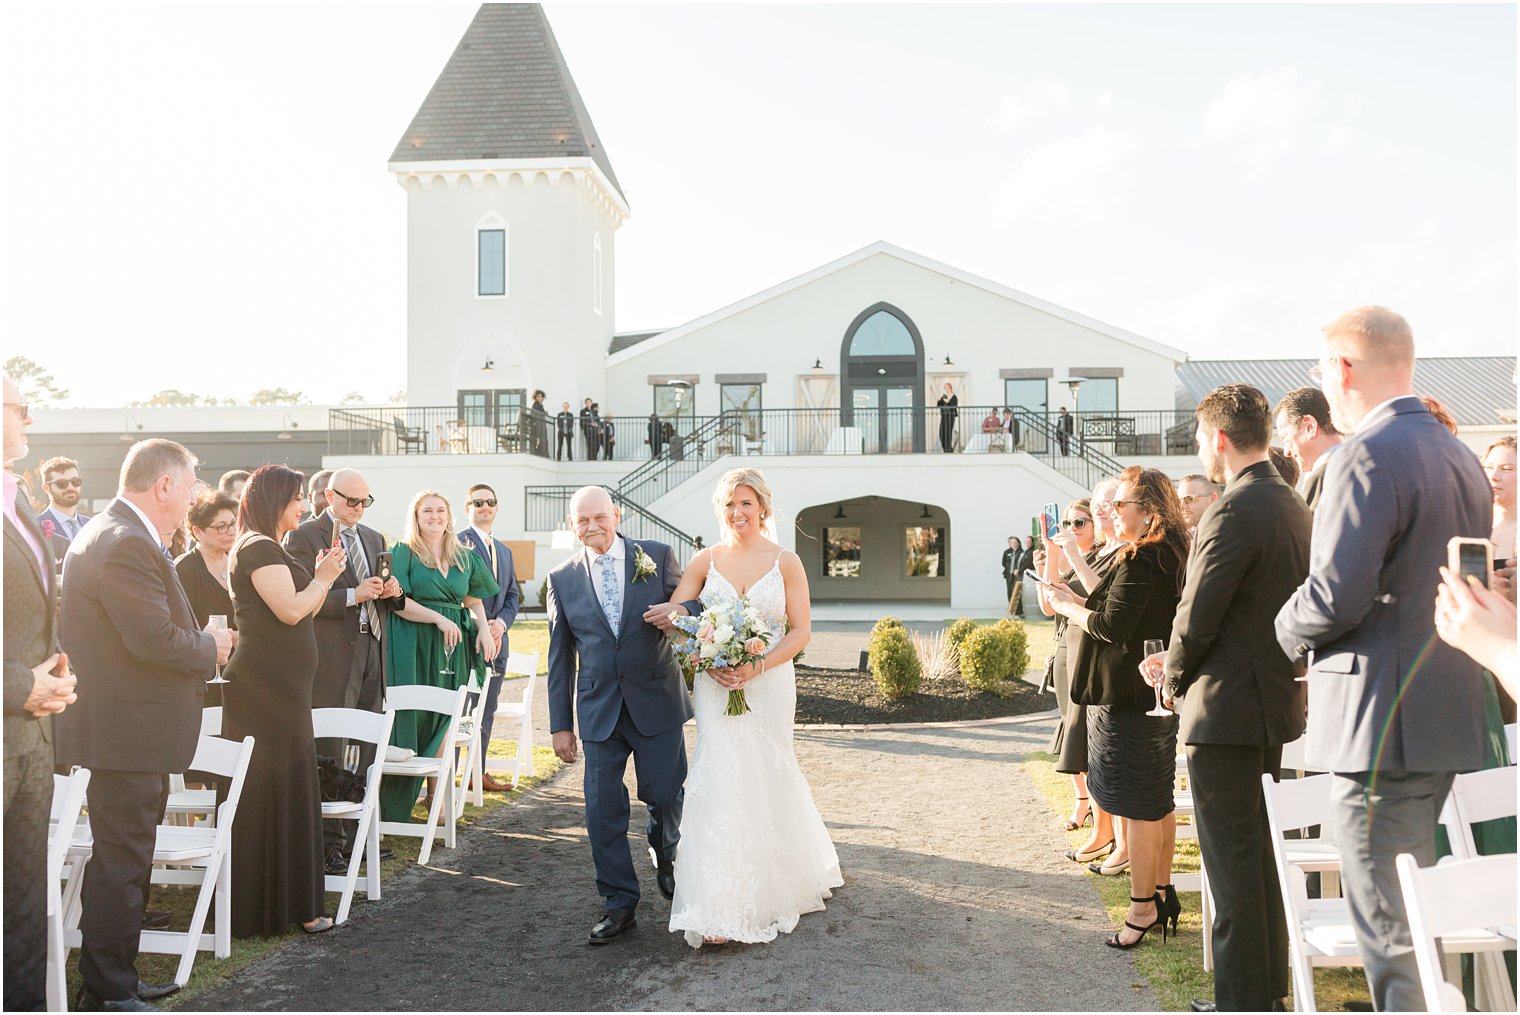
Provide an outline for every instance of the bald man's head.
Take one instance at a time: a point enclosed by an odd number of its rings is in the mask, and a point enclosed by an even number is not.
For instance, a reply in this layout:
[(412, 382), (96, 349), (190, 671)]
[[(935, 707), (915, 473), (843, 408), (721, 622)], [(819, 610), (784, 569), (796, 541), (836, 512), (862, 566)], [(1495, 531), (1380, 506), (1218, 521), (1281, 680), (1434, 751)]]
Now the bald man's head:
[(586, 486), (576, 491), (571, 497), (568, 516), (569, 522), (581, 543), (600, 554), (608, 551), (614, 542), (621, 516), (620, 509), (615, 506), (609, 493), (601, 486)]
[(343, 527), (352, 527), (361, 520), (370, 500), (370, 487), (364, 475), (356, 469), (342, 468), (334, 471), (328, 481), (328, 508)]

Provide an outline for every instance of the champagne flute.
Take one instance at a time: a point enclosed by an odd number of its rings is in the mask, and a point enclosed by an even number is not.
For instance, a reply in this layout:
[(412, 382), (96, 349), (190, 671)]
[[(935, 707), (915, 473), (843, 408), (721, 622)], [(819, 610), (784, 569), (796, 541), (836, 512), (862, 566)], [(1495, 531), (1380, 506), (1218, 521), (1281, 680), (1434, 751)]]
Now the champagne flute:
[[(210, 615), (206, 627), (206, 631), (224, 631), (228, 629), (228, 621), (226, 615)], [(217, 685), (230, 683), (221, 676), (221, 664), (216, 664), (213, 679), (207, 681), (208, 684)]]
[[(1143, 678), (1153, 687), (1156, 703), (1154, 708), (1144, 714), (1155, 717), (1167, 717), (1174, 714), (1162, 704), (1162, 691), (1161, 686), (1165, 679), (1164, 674), (1154, 680), (1146, 673), (1142, 671)], [(1164, 642), (1160, 639), (1146, 639), (1143, 644), (1143, 657), (1148, 658), (1165, 650)]]
[(444, 649), (445, 659), (445, 667), (439, 671), (441, 675), (453, 675), (454, 672), (451, 667), (451, 659), (455, 646), (449, 645), (446, 640)]

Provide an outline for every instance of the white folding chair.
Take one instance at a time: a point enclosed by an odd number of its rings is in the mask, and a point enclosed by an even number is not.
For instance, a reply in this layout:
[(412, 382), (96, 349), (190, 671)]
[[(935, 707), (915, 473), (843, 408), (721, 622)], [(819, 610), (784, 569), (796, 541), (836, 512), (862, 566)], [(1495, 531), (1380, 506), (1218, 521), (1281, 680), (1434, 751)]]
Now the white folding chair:
[[(167, 823), (174, 824), (193, 825), (199, 821), (208, 825), (214, 823), (216, 805), (214, 789), (187, 789), (182, 772), (170, 775), (170, 792), (165, 809)], [(223, 709), (220, 705), (202, 709), (200, 736), (220, 736), (223, 722)]]
[[(1475, 823), (1517, 816), (1517, 792), (1520, 788), (1516, 766), (1507, 766), (1456, 775), (1439, 819), (1446, 831), (1453, 859), (1462, 860), (1479, 857), (1472, 827)], [(1474, 956), (1475, 984), (1479, 1005), (1490, 1010), (1509, 1010), (1515, 1007), (1514, 992), (1509, 980), (1508, 969), (1502, 955), (1490, 953)]]
[[(212, 951), (217, 959), (231, 956), (231, 834), (254, 743), (253, 736), (234, 742), (210, 736), (202, 736), (190, 768), (228, 779), (227, 799), (218, 807), (215, 827), (158, 825), (153, 860), (153, 883), (200, 886), (187, 932), (143, 930), (138, 949), (143, 952), (181, 956), (173, 982), (187, 983), (198, 951)], [(78, 946), (82, 937), (77, 927), (79, 913), (77, 903), (69, 915), (68, 944)], [(72, 857), (87, 862), (90, 845), (76, 845), (70, 852)], [(217, 900), (212, 933), (203, 933), (213, 897)]]
[[(536, 687), (539, 653), (535, 651), (531, 653), (510, 653), (504, 671), (509, 675), (524, 675), (528, 677), (521, 699), (516, 702), (499, 702), (493, 721), (517, 720), (516, 754), (510, 762), (506, 759), (484, 758), (485, 771), (500, 772), (511, 771), (513, 789), (518, 787), (521, 776), (525, 773), (531, 778), (534, 774), (533, 745), (533, 699)], [(485, 744), (481, 754), (487, 753)]]
[(1361, 966), (1361, 959), (1345, 898), (1308, 899), (1306, 873), (1312, 870), (1339, 869), (1340, 859), (1333, 843), (1326, 839), (1286, 839), (1283, 832), (1317, 825), (1327, 830), (1333, 814), (1330, 775), (1313, 775), (1302, 779), (1277, 781), (1264, 773), (1262, 783), (1273, 848), (1287, 924), (1295, 1012), (1316, 1011), (1313, 980), (1314, 967)]
[[(467, 693), (476, 695), (475, 705), (456, 728), (452, 743), (453, 749), (461, 754), (455, 761), (457, 772), (461, 773), (462, 784), (456, 798), (453, 817), (456, 821), (461, 817), (467, 800), (478, 807), (483, 806), (482, 756), (487, 748), (482, 742), (481, 734), (486, 704), (486, 691), (472, 671), (466, 686)], [(492, 676), (488, 671), (485, 679), (487, 687)]]
[(68, 1010), (66, 966), (68, 951), (65, 936), (65, 921), (66, 909), (63, 899), (62, 882), (70, 848), (79, 822), (90, 777), (89, 769), (77, 769), (69, 776), (54, 776), (54, 788), (50, 816), (50, 837), (46, 861), (46, 904), (47, 926), (46, 997), (48, 1011), (63, 1012)]
[[(442, 835), (446, 848), (454, 848), (456, 840), (454, 815), (456, 795), (453, 738), (458, 729), (466, 698), (467, 686), (461, 686), (455, 691), (423, 685), (404, 685), (387, 689), (387, 711), (425, 711), (445, 716), (446, 723), (438, 757), (415, 756), (404, 761), (384, 761), (381, 776), (436, 778), (436, 788), (427, 821), (423, 823), (379, 821), (379, 833), (417, 837), (423, 840), (418, 859), (419, 864), (428, 863), (435, 838)], [(451, 818), (440, 826), (440, 816), (446, 809)]]
[[(1203, 963), (1205, 971), (1213, 970), (1212, 945), (1212, 926), (1213, 902), (1208, 885), (1207, 872), (1200, 849), (1199, 873), (1173, 874), (1173, 883), (1178, 892), (1199, 891), (1201, 900)], [(1197, 815), (1185, 754), (1179, 753), (1175, 758), (1174, 819), (1186, 817), (1190, 819), (1189, 823), (1176, 822), (1176, 839), (1197, 839)]]
[[(1410, 854), (1399, 854), (1396, 862), (1427, 1010), (1434, 1012), (1459, 1012), (1468, 1010), (1461, 990), (1443, 976), (1443, 959), (1451, 960), (1461, 952), (1491, 953), (1502, 963), (1502, 951), (1515, 948), (1517, 869), (1515, 854), (1446, 861), (1422, 870)], [(1498, 977), (1504, 995), (1493, 999), (1493, 1011), (1515, 1010), (1515, 999), (1506, 975)]]
[(342, 875), (325, 875), (325, 891), (342, 893), (334, 923), (340, 924), (346, 921), (356, 887), (361, 859), (367, 864), (366, 879), (367, 899), (376, 900), (381, 897), (380, 866), (379, 792), (385, 747), (389, 744), (394, 717), (394, 712), (377, 713), (359, 709), (337, 708), (313, 709), (313, 726), (316, 739), (332, 738), (374, 744), (376, 748), (376, 759), (365, 773), (366, 781), (364, 798), (361, 802), (341, 801), (323, 801), (321, 806), (324, 819), (357, 820), (347, 871)]
[(1504, 725), (1504, 729), (1510, 762), (1513, 765), (1517, 763), (1517, 724), (1511, 724)]

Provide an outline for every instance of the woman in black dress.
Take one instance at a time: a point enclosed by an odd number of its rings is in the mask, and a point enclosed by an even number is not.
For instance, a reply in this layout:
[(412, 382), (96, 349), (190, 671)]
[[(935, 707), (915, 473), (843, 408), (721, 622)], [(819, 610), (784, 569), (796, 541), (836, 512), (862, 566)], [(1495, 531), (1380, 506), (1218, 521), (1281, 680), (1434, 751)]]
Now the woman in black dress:
[(937, 401), (940, 419), (939, 428), (940, 443), (944, 452), (949, 453), (953, 451), (954, 432), (958, 416), (958, 398), (950, 382), (945, 382), (944, 393)]
[(285, 933), (293, 922), (314, 933), (331, 929), (333, 920), (324, 915), (324, 865), (320, 801), (311, 708), (318, 649), (312, 620), (344, 564), (344, 553), (339, 547), (318, 555), (314, 579), (280, 546), (281, 537), (298, 526), (305, 510), (304, 476), (284, 466), (266, 465), (253, 473), (245, 488), (238, 520), (242, 532), (230, 554), (230, 582), (239, 630), (239, 648), (225, 670), (223, 737), (236, 740), (252, 734), (256, 743), (233, 827), (232, 934), (239, 937)]
[(229, 592), (228, 555), (237, 537), (237, 519), (238, 503), (228, 495), (213, 489), (199, 496), (189, 510), (187, 522), (196, 547), (177, 558), (175, 566), (192, 607), (198, 626), (204, 629), (210, 616), (220, 615), (226, 617), (230, 628), (236, 628), (234, 607)]
[(1147, 715), (1156, 698), (1139, 671), (1145, 639), (1168, 639), (1184, 582), (1187, 551), (1186, 525), (1172, 481), (1161, 471), (1135, 466), (1123, 472), (1112, 506), (1117, 534), (1126, 546), (1116, 553), (1113, 566), (1082, 604), (1069, 590), (1053, 591), (1049, 601), (1077, 632), (1069, 657), (1072, 701), (1086, 705), (1089, 763), (1087, 786), (1093, 803), (1124, 820), (1130, 860), (1131, 902), (1123, 930), (1106, 940), (1110, 947), (1129, 948), (1139, 943), (1150, 928), (1176, 916), (1180, 909), (1170, 882), (1175, 836), (1173, 789), (1178, 722), (1175, 714), (1160, 718)]

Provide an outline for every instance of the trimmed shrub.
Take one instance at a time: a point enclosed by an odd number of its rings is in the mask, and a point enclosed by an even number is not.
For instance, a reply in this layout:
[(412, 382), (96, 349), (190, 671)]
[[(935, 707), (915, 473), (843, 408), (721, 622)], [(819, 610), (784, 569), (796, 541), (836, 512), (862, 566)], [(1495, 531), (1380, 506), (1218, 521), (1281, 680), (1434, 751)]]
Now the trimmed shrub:
[(878, 631), (890, 628), (895, 628), (901, 630), (905, 630), (903, 623), (897, 618), (890, 616), (883, 616), (873, 627), (873, 635)]
[(960, 670), (962, 677), (968, 685), (977, 690), (1006, 694), (1005, 677), (1009, 671), (1012, 660), (1010, 654), (1010, 638), (996, 625), (976, 627), (963, 639), (960, 650)]
[(960, 649), (966, 637), (979, 626), (972, 618), (960, 618), (952, 623), (945, 631), (945, 639), (954, 663), (958, 666)]
[(886, 699), (895, 700), (910, 696), (919, 689), (922, 679), (922, 669), (917, 653), (901, 623), (884, 617), (874, 628), (870, 637), (868, 657), (869, 667), (880, 691)]
[(1007, 643), (1008, 665), (1007, 678), (1014, 681), (1020, 681), (1029, 667), (1028, 636), (1023, 621), (1011, 618), (1004, 618), (993, 625), (1002, 632)]

